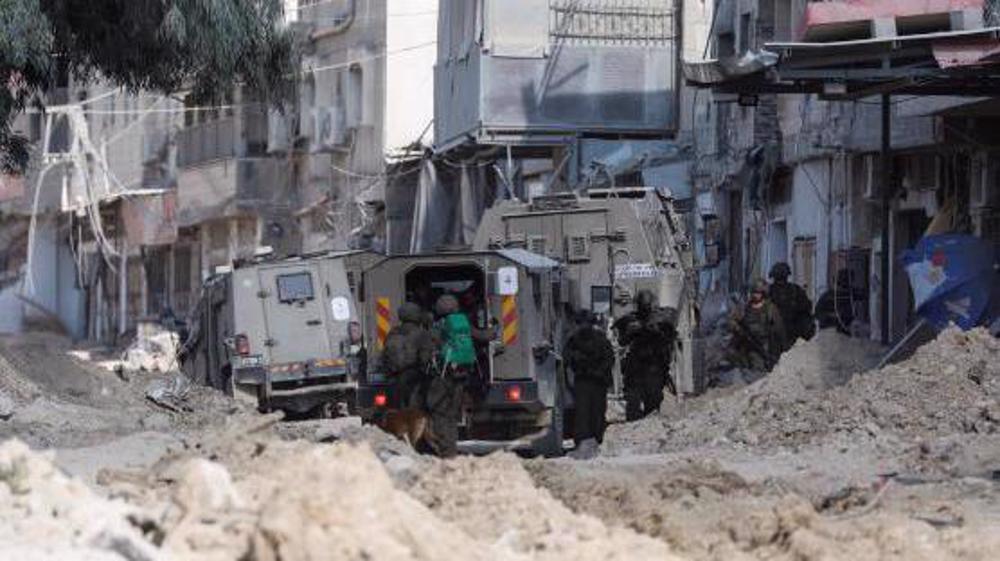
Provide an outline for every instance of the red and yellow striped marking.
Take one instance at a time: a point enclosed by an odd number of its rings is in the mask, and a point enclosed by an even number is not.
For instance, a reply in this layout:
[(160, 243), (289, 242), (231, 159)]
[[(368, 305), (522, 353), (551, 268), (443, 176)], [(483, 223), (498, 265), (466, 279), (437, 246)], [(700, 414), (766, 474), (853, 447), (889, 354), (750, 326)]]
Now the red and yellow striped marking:
[(512, 345), (517, 341), (519, 324), (516, 296), (503, 296), (501, 303), (502, 335), (502, 340), (504, 345)]
[(376, 298), (376, 320), (377, 338), (376, 345), (379, 349), (383, 348), (390, 329), (391, 319), (391, 306), (389, 298)]

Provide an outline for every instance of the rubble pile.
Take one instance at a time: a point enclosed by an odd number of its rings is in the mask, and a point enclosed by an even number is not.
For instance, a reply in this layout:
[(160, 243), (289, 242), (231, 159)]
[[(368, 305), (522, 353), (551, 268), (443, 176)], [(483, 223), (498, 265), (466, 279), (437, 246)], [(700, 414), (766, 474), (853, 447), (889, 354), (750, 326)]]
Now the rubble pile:
[(827, 329), (809, 341), (796, 343), (767, 377), (740, 390), (686, 410), (681, 407), (631, 425), (610, 427), (605, 453), (615, 455), (662, 452), (716, 442), (734, 442), (754, 446), (801, 446), (838, 433), (871, 438), (886, 432), (911, 439), (958, 433), (996, 433), (1000, 416), (1000, 391), (997, 386), (1000, 375), (1000, 344), (983, 329), (964, 332), (952, 327), (916, 352), (909, 360), (877, 370), (869, 370), (876, 363), (879, 349), (870, 342), (848, 338)]
[(180, 342), (178, 334), (153, 324), (143, 323), (138, 327), (136, 339), (122, 352), (121, 367), (128, 371), (137, 372), (154, 372), (167, 373), (178, 369), (177, 355), (179, 350)]
[(421, 476), (411, 493), (440, 517), (455, 524), (469, 534), (503, 549), (531, 559), (548, 560), (572, 559), (576, 560), (655, 559), (665, 561), (678, 558), (673, 556), (665, 543), (614, 525), (606, 525), (595, 517), (575, 513), (545, 490), (536, 486), (518, 458), (509, 454), (495, 454), (484, 458), (460, 458), (451, 462), (440, 462)]
[[(444, 561), (491, 560), (516, 561), (567, 559), (672, 559), (667, 544), (625, 529), (609, 527), (596, 518), (575, 514), (534, 484), (515, 456), (499, 455), (448, 462), (393, 454), (389, 447), (344, 442), (317, 444), (303, 440), (284, 440), (262, 429), (272, 418), (246, 423), (241, 435), (235, 426), (191, 445), (187, 452), (173, 452), (149, 470), (133, 472), (107, 470), (98, 478), (110, 493), (127, 500), (136, 507), (96, 499), (82, 484), (59, 474), (47, 463), (44, 472), (74, 492), (55, 496), (39, 512), (71, 513), (100, 508), (102, 514), (89, 522), (96, 524), (109, 518), (116, 532), (124, 532), (146, 556), (123, 559), (199, 561), (241, 559), (249, 561), (332, 559), (377, 561), (411, 560)], [(82, 558), (91, 533), (67, 522), (64, 531), (86, 541), (73, 543), (75, 558)], [(407, 484), (391, 473), (401, 464), (421, 465)], [(47, 543), (34, 534), (30, 543)]]
[(992, 434), (1000, 430), (1000, 342), (984, 330), (963, 331), (953, 328), (945, 331), (930, 343), (922, 347), (908, 360), (854, 377), (845, 386), (833, 388), (809, 400), (773, 400), (769, 396), (753, 401), (733, 436), (739, 440), (797, 444), (835, 433), (861, 434), (876, 437), (884, 431), (911, 441), (965, 433)]
[(80, 481), (64, 475), (44, 455), (33, 452), (24, 444), (14, 439), (0, 445), (0, 559), (58, 560), (75, 559), (90, 561), (155, 561), (163, 558), (155, 546), (141, 531), (143, 517), (137, 509), (123, 502), (101, 498)]
[[(529, 465), (534, 478), (563, 502), (612, 524), (628, 527), (668, 543), (672, 550), (685, 558), (710, 561), (736, 560), (803, 561), (839, 560), (862, 561), (904, 560), (993, 560), (1000, 542), (993, 518), (957, 499), (975, 489), (982, 493), (988, 484), (965, 488), (950, 495), (925, 487), (892, 491), (882, 502), (894, 501), (888, 508), (868, 497), (847, 513), (827, 513), (806, 497), (788, 490), (786, 482), (769, 479), (752, 483), (711, 461), (689, 458), (673, 461), (660, 457), (658, 462), (633, 464), (600, 460), (592, 463), (567, 465), (560, 462), (539, 462)], [(915, 494), (934, 493), (916, 500)]]
[[(191, 432), (215, 425), (228, 416), (251, 408), (211, 388), (188, 383), (181, 373), (131, 372), (129, 376), (117, 375), (108, 366), (119, 361), (100, 362), (106, 353), (101, 350), (75, 348), (72, 341), (62, 335), (46, 332), (34, 331), (18, 335), (0, 337), (0, 439), (16, 437), (35, 448), (74, 448), (94, 445), (142, 430)], [(162, 392), (179, 388), (184, 391)]]

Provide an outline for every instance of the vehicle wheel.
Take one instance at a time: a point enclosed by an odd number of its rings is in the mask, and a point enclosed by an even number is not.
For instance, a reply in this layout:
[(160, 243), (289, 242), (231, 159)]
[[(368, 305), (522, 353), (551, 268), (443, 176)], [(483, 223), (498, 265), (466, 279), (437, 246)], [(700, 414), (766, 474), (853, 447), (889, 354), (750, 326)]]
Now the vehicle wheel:
[(232, 373), (232, 369), (230, 365), (227, 365), (222, 368), (220, 385), (215, 388), (218, 389), (231, 397), (235, 397), (235, 380)]
[(271, 388), (270, 384), (266, 382), (257, 386), (258, 409), (260, 412), (266, 414), (271, 412)]
[(550, 458), (561, 457), (564, 453), (563, 445), (564, 433), (564, 425), (565, 415), (564, 408), (565, 404), (564, 397), (565, 385), (564, 374), (560, 370), (557, 375), (557, 387), (551, 417), (551, 422), (547, 434), (538, 441), (536, 443), (534, 447), (537, 454)]

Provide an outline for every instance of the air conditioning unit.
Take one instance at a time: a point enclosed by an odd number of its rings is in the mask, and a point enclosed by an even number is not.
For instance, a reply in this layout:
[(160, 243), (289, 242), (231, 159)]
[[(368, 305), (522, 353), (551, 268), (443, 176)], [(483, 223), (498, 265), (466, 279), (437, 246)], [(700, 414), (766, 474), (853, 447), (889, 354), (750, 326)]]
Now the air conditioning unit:
[(572, 234), (567, 236), (566, 243), (566, 261), (570, 263), (589, 262), (590, 258), (590, 242), (588, 234)]
[(986, 152), (978, 152), (970, 161), (970, 187), (969, 206), (974, 209), (991, 207), (996, 203), (997, 193), (1000, 188), (1000, 163), (996, 156), (992, 156)]
[(546, 255), (546, 245), (547, 240), (545, 236), (529, 236), (527, 242), (527, 249), (531, 252), (540, 255)]
[(313, 124), (313, 152), (319, 152), (333, 150), (343, 146), (346, 142), (345, 112), (339, 107), (320, 107), (313, 110)]
[(285, 153), (290, 149), (291, 143), (290, 132), (291, 128), (290, 123), (292, 116), (272, 109), (268, 114), (268, 134), (267, 149), (268, 153)]

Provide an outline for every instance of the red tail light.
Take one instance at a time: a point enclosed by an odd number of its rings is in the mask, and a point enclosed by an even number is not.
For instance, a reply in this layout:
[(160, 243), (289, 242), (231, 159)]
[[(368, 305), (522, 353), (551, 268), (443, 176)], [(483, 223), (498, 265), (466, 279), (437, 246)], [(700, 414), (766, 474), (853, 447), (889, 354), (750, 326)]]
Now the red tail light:
[(246, 334), (240, 334), (235, 336), (234, 341), (235, 350), (238, 355), (243, 356), (248, 356), (251, 352), (249, 340)]
[(387, 397), (385, 393), (377, 393), (374, 397), (374, 405), (377, 407), (385, 407), (387, 404)]
[(520, 386), (512, 386), (506, 389), (506, 397), (507, 401), (516, 402), (520, 401), (522, 396)]

